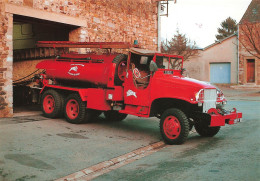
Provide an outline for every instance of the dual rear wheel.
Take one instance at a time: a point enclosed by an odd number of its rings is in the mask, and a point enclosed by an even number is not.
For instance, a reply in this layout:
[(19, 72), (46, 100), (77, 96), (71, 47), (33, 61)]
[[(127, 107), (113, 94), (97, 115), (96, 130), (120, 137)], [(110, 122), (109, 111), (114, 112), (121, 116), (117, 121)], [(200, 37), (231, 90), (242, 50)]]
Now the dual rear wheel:
[[(79, 124), (89, 122), (93, 119), (99, 116), (99, 115), (103, 112), (98, 110), (88, 109), (86, 107), (86, 102), (82, 101), (80, 97), (77, 93), (71, 94), (70, 94), (65, 100), (63, 95), (54, 90), (49, 90), (45, 91), (42, 97), (41, 104), (42, 110), (45, 117), (52, 118), (62, 117), (64, 115), (66, 119), (69, 123), (75, 124)], [(126, 118), (127, 114), (123, 114), (118, 112), (119, 111), (106, 111), (105, 113), (104, 111), (105, 118), (106, 120), (113, 121), (121, 121)]]
[(78, 94), (70, 94), (65, 100), (62, 94), (61, 94), (54, 90), (46, 90), (43, 95), (41, 102), (41, 106), (44, 116), (50, 118), (54, 118), (61, 117), (64, 115), (67, 121), (74, 124), (79, 124), (87, 122), (89, 122), (94, 118), (100, 115), (101, 111), (89, 109), (86, 109), (86, 102), (83, 102)]

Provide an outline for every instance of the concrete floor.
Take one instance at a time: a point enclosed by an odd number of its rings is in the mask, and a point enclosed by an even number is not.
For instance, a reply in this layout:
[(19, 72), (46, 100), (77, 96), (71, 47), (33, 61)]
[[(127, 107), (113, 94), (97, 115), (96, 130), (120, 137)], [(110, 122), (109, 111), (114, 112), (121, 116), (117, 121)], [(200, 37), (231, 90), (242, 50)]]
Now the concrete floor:
[[(156, 118), (146, 119), (129, 116), (125, 121), (118, 123), (107, 122), (101, 117), (89, 124), (77, 125), (69, 124), (63, 119), (49, 119), (45, 118), (38, 113), (38, 115), (29, 115), (10, 118), (1, 118), (0, 123), (0, 180), (15, 180), (19, 181), (26, 180), (52, 180), (60, 178), (96, 164), (119, 156), (128, 153), (141, 147), (146, 146), (161, 140), (158, 126), (159, 122)], [(94, 180), (257, 180), (260, 176), (260, 153), (259, 149), (260, 123), (260, 90), (235, 90), (223, 87), (224, 93), (228, 98), (228, 103), (227, 108), (237, 107), (243, 114), (243, 122), (236, 125), (223, 127), (217, 136), (210, 138), (201, 138), (195, 133), (190, 134), (188, 140), (185, 144), (176, 146), (167, 146), (155, 153), (133, 162), (96, 178)]]

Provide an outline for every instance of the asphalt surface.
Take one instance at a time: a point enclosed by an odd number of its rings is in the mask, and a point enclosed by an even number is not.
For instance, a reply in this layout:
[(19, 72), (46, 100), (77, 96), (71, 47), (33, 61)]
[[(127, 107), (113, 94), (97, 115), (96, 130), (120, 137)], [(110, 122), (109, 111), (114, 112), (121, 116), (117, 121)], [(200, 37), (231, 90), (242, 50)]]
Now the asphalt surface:
[[(137, 149), (154, 143), (161, 140), (158, 124), (160, 123), (156, 118), (146, 119), (130, 116), (122, 122), (118, 123), (107, 122), (101, 117), (89, 124), (77, 125), (68, 124), (64, 119), (47, 119), (40, 115), (21, 117), (0, 119), (0, 180), (15, 180), (19, 181), (28, 180), (52, 180), (60, 178), (104, 161), (109, 160)], [(239, 111), (243, 112), (243, 122), (235, 125), (223, 127), (215, 137), (211, 138), (202, 138), (192, 130), (186, 143), (182, 145), (167, 146), (154, 153), (104, 174), (93, 180), (242, 180), (259, 180), (260, 176), (260, 153), (259, 148), (260, 142), (259, 138), (260, 134), (260, 90), (237, 90), (229, 89), (224, 87), (224, 93), (229, 100), (226, 108), (230, 108), (236, 107)]]
[(219, 134), (212, 138), (201, 138), (195, 133), (190, 135), (189, 139), (184, 145), (176, 146), (168, 146), (158, 152), (132, 163), (113, 171), (96, 178), (97, 181), (108, 180), (183, 180), (188, 180), (192, 181), (197, 180), (214, 180), (218, 181), (222, 180), (257, 181), (260, 177), (260, 152), (259, 148), (260, 142), (259, 140), (260, 136), (260, 112), (260, 101), (230, 101), (229, 106), (233, 105), (243, 112), (244, 121), (241, 123), (234, 126), (227, 126), (222, 129)]

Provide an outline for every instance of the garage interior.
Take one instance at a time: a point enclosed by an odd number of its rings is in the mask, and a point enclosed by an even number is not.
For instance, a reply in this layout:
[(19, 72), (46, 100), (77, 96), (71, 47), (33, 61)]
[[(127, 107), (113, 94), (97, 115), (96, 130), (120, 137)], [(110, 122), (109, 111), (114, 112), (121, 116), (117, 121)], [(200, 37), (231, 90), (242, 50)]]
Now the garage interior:
[(53, 58), (61, 52), (68, 51), (67, 49), (41, 48), (36, 46), (37, 41), (69, 41), (69, 33), (73, 30), (79, 28), (76, 26), (70, 25), (54, 22), (28, 17), (18, 15), (14, 15), (13, 24), (13, 99), (14, 113), (17, 113), (27, 111), (33, 111), (40, 110), (39, 99), (34, 92), (39, 90), (31, 88), (34, 75), (40, 73), (35, 67), (37, 63), (45, 59)]

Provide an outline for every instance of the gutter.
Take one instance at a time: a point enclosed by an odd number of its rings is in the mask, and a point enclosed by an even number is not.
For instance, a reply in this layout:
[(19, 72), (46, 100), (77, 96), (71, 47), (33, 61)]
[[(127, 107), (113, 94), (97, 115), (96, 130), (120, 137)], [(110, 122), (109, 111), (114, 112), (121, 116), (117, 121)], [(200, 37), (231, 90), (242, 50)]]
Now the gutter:
[(161, 18), (160, 13), (161, 3), (162, 2), (158, 1), (158, 15), (157, 13), (158, 18), (157, 23), (158, 33), (157, 42), (158, 48), (158, 52), (161, 52)]
[(240, 60), (239, 53), (239, 24), (238, 24), (237, 39), (237, 84), (239, 84), (239, 64)]

